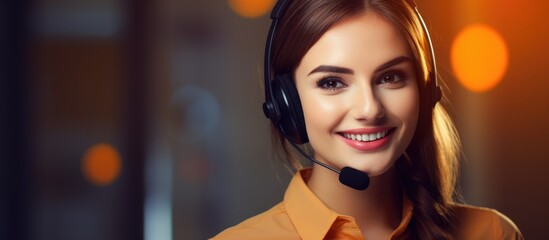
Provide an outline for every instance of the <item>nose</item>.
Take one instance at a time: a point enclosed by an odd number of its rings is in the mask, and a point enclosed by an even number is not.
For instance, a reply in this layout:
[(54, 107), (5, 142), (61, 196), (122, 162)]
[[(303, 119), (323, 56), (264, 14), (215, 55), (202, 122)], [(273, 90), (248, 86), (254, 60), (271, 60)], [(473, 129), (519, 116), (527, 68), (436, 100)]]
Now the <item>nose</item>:
[(361, 88), (357, 88), (353, 98), (353, 103), (351, 111), (352, 116), (356, 119), (363, 121), (376, 121), (384, 117), (385, 113), (383, 105), (379, 97), (375, 93), (371, 87), (363, 87)]

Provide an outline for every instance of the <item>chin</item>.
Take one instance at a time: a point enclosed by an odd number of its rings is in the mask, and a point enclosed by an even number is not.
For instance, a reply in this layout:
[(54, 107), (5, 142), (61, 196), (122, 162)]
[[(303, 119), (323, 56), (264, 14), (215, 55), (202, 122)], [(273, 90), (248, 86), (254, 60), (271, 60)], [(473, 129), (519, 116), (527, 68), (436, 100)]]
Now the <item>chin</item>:
[(363, 172), (367, 173), (370, 177), (376, 177), (382, 175), (392, 168), (394, 164), (394, 162), (390, 163), (384, 164), (368, 164), (356, 165), (355, 166), (351, 165), (349, 166)]

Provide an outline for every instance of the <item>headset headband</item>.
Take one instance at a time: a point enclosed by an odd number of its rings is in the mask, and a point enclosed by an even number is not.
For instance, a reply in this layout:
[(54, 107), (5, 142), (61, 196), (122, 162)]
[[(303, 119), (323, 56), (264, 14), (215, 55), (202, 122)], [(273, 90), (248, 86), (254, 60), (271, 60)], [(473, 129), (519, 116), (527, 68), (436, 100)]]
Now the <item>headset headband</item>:
[(278, 114), (278, 109), (272, 103), (272, 99), (273, 95), (271, 79), (271, 69), (272, 47), (273, 42), (275, 33), (279, 20), (282, 16), (290, 0), (278, 0), (271, 13), (270, 17), (272, 21), (269, 31), (266, 44), (264, 58), (264, 76), (265, 96), (266, 100), (263, 106), (263, 110), (266, 117), (274, 121), (278, 121), (279, 114)]

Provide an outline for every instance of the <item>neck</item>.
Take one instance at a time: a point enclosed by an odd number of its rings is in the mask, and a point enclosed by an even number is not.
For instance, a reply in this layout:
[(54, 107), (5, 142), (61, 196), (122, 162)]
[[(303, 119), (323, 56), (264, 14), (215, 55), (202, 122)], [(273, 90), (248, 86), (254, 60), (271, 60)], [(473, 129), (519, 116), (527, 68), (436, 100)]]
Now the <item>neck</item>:
[(354, 217), (362, 231), (364, 235), (370, 235), (365, 232), (366, 228), (370, 232), (391, 232), (398, 227), (401, 219), (402, 211), (402, 192), (399, 184), (398, 177), (393, 167), (382, 175), (371, 178), (370, 186), (365, 191), (360, 191), (347, 187), (339, 182), (337, 174), (318, 165), (314, 165), (311, 176), (308, 182), (309, 187), (319, 198), (326, 206), (338, 213)]

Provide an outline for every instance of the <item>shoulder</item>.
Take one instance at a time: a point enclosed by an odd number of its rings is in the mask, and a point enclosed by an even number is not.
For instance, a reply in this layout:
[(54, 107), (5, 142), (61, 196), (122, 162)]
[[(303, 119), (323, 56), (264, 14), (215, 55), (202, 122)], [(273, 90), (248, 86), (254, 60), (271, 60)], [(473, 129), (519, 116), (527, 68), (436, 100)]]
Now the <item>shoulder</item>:
[(506, 216), (496, 210), (487, 208), (460, 204), (456, 204), (454, 207), (455, 212), (458, 222), (457, 231), (460, 235), (460, 239), (504, 239), (515, 240), (524, 239), (516, 225)]
[(211, 239), (214, 240), (248, 239), (300, 239), (288, 215), (283, 203), (279, 203), (270, 209), (262, 213), (252, 217), (238, 224), (223, 231)]

